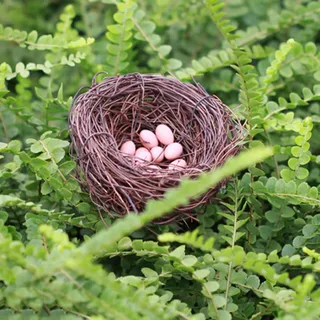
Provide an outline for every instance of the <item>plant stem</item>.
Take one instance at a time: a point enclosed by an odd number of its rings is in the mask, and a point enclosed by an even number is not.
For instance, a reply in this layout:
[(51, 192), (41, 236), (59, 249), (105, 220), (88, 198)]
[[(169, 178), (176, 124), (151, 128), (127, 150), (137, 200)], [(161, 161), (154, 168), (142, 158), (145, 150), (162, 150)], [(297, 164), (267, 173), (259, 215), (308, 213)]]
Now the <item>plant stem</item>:
[[(238, 187), (236, 182), (234, 183), (235, 189), (235, 195), (234, 214), (234, 222), (232, 238), (232, 243), (231, 245), (232, 249), (234, 248), (236, 241), (237, 221), (239, 216), (238, 215)], [(226, 289), (225, 296), (226, 301), (227, 301), (230, 288), (231, 276), (233, 263), (231, 261), (229, 264), (228, 272)], [(227, 302), (224, 307), (225, 310), (227, 306)]]

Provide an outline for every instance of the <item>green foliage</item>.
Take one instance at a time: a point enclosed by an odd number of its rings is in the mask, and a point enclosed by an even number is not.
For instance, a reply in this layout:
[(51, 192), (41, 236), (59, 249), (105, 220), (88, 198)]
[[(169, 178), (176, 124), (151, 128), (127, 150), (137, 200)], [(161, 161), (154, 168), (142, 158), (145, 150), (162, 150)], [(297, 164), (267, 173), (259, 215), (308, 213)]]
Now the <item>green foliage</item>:
[[(120, 239), (125, 235), (130, 234), (148, 222), (160, 217), (176, 206), (201, 193), (227, 176), (270, 155), (270, 149), (259, 149), (246, 152), (237, 157), (232, 159), (221, 168), (213, 172), (204, 174), (196, 180), (187, 180), (182, 183), (179, 188), (169, 191), (163, 200), (149, 202), (145, 212), (138, 215), (129, 215), (121, 221), (117, 221), (110, 229), (102, 231), (78, 247), (69, 241), (66, 234), (47, 225), (41, 225), (39, 229), (41, 242), (35, 242), (25, 247), (22, 242), (14, 241), (8, 228), (4, 227), (3, 237), (0, 242), (1, 253), (6, 255), (6, 259), (1, 262), (0, 279), (5, 283), (2, 287), (2, 298), (7, 306), (14, 310), (20, 306), (35, 309), (57, 305), (66, 311), (71, 308), (77, 309), (82, 303), (90, 301), (87, 308), (81, 310), (86, 314), (103, 316), (106, 312), (107, 319), (112, 319), (117, 316), (123, 319), (138, 319), (142, 313), (145, 318), (164, 319), (173, 319), (181, 313), (189, 314), (190, 310), (181, 302), (169, 303), (161, 302), (161, 297), (156, 294), (157, 287), (150, 291), (139, 290), (134, 295), (130, 284), (136, 287), (140, 280), (128, 281), (110, 276), (99, 266), (92, 263), (92, 258), (102, 256), (116, 245), (121, 250), (125, 250), (132, 246), (130, 239)], [(214, 310), (208, 307), (208, 314), (224, 314), (224, 310), (218, 310), (226, 304), (220, 297), (212, 294), (219, 288), (218, 282), (202, 280), (209, 274), (203, 270), (192, 271), (191, 267), (198, 261), (196, 257), (186, 255), (182, 252), (177, 255), (172, 252), (171, 256), (176, 258), (175, 262), (180, 262), (182, 267), (193, 272), (192, 277), (201, 283), (203, 295), (210, 299)], [(31, 151), (49, 157), (55, 163), (60, 161), (50, 157), (50, 145), (60, 146), (53, 150), (63, 148), (66, 144), (50, 139), (45, 139), (32, 145)], [(1, 206), (11, 205), (32, 207), (32, 203), (24, 204), (20, 199), (10, 196), (3, 196)], [(152, 278), (149, 284), (156, 285), (157, 273), (145, 267), (142, 271), (146, 278)], [(2, 224), (7, 220), (8, 214), (2, 213)], [(12, 271), (11, 266), (13, 262), (18, 267)], [(96, 285), (95, 292), (91, 292), (92, 285)], [(89, 281), (86, 287), (84, 281)], [(97, 295), (97, 285), (100, 289)], [(193, 186), (200, 186), (200, 190)], [(34, 259), (27, 258), (34, 255)]]
[(129, 64), (128, 59), (128, 55), (127, 51), (132, 47), (132, 40), (131, 42), (133, 24), (131, 19), (133, 14), (134, 2), (130, 0), (127, 0), (122, 3), (117, 3), (118, 11), (114, 16), (114, 20), (118, 23), (116, 24), (107, 26), (108, 31), (107, 34), (107, 38), (110, 43), (108, 43), (107, 48), (108, 55), (107, 60), (109, 67), (107, 70), (110, 68), (110, 74), (113, 75), (126, 69)]
[[(183, 69), (179, 69), (176, 73), (179, 79), (183, 80), (190, 79), (191, 76), (201, 75), (205, 73), (215, 71), (219, 69), (227, 67), (234, 63), (235, 63), (233, 54), (231, 49), (226, 49), (224, 50), (213, 50), (207, 55), (198, 60), (192, 60), (192, 67), (188, 67)], [(253, 45), (255, 46), (245, 48), (248, 54), (251, 59), (261, 59), (266, 58), (271, 51), (271, 49), (267, 47), (265, 48), (260, 45)]]
[(154, 22), (145, 19), (146, 14), (142, 9), (138, 9), (135, 13), (132, 20), (137, 31), (135, 34), (135, 39), (142, 41), (145, 41), (148, 45), (146, 49), (148, 54), (156, 53), (156, 57), (153, 56), (149, 59), (148, 64), (149, 67), (155, 69), (161, 69), (162, 72), (171, 71), (180, 68), (182, 65), (181, 61), (172, 58), (167, 60), (167, 57), (173, 48), (169, 45), (160, 45), (161, 41), (161, 37), (155, 33), (156, 26)]
[[(192, 0), (126, 0), (30, 1), (15, 0), (0, 3), (0, 51), (0, 319), (125, 319), (252, 320), (275, 319), (281, 320), (320, 319), (319, 267), (320, 201), (320, 126), (320, 72), (319, 33), (320, 1)], [(89, 84), (97, 71), (106, 71), (111, 75), (133, 72), (166, 74), (191, 82), (194, 77), (212, 94), (217, 95), (245, 125), (244, 149), (239, 156), (227, 160), (223, 166), (192, 180), (182, 180), (179, 187), (167, 191), (161, 200), (149, 200), (144, 211), (138, 215), (132, 213), (121, 219), (111, 219), (107, 213), (98, 210), (83, 187), (82, 175), (75, 177), (76, 161), (69, 155), (70, 141), (67, 118), (73, 95), (81, 87)], [(221, 200), (197, 209), (197, 217), (165, 225), (150, 223), (200, 195), (227, 177), (231, 179), (215, 196)]]

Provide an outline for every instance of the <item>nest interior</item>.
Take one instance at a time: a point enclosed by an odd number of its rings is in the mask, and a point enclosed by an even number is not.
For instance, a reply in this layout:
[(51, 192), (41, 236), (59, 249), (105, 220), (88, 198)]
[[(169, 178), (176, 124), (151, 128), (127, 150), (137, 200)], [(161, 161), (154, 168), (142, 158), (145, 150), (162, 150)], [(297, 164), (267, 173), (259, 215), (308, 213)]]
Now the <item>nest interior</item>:
[[(101, 82), (97, 83), (95, 77), (88, 91), (77, 96), (74, 100), (69, 116), (69, 124), (73, 149), (76, 153), (76, 159), (84, 178), (85, 186), (89, 193), (93, 202), (99, 207), (110, 213), (125, 214), (129, 212), (140, 212), (144, 207), (147, 200), (161, 198), (167, 189), (178, 185), (182, 177), (196, 177), (202, 172), (219, 166), (229, 157), (238, 152), (240, 136), (238, 125), (233, 119), (230, 109), (222, 103), (218, 97), (208, 94), (201, 85), (184, 83), (176, 79), (157, 75), (128, 74), (124, 76), (113, 76), (104, 78)], [(154, 130), (158, 124), (166, 124), (173, 130), (175, 141), (181, 143), (183, 147), (183, 157), (187, 162), (188, 166), (184, 170), (178, 171), (167, 170), (168, 162), (162, 162), (160, 170), (153, 170), (147, 167), (150, 163), (134, 164), (133, 157), (121, 153), (119, 149), (123, 142), (131, 140), (139, 145), (139, 132), (144, 129)], [(185, 206), (178, 208), (175, 214), (189, 214), (197, 206), (208, 203), (217, 190), (218, 186)]]

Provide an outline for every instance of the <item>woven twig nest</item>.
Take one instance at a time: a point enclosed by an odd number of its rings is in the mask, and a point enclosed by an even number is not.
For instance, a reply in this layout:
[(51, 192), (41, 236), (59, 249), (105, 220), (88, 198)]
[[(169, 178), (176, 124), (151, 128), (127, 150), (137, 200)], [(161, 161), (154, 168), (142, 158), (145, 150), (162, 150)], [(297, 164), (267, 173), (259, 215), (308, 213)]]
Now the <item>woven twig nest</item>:
[[(95, 204), (109, 213), (125, 214), (132, 211), (139, 212), (143, 210), (147, 200), (161, 198), (167, 189), (178, 185), (182, 177), (195, 177), (204, 171), (208, 171), (219, 166), (229, 157), (238, 152), (241, 135), (240, 125), (235, 121), (229, 108), (223, 104), (218, 97), (210, 95), (198, 84), (183, 83), (176, 79), (155, 75), (128, 74), (124, 76), (113, 76), (104, 78), (101, 82), (97, 83), (95, 77), (88, 91), (77, 96), (74, 100), (69, 116), (69, 123), (73, 148), (77, 156), (77, 162), (82, 171), (86, 188)], [(131, 156), (121, 153), (119, 148), (127, 139), (139, 144), (139, 134), (141, 130), (146, 129), (154, 131), (158, 124), (165, 124), (172, 129), (176, 141), (181, 143), (183, 147), (183, 158), (187, 163), (187, 168), (177, 171), (168, 169), (169, 161), (160, 164), (161, 170), (150, 170), (147, 163), (136, 165)], [(174, 217), (191, 214), (193, 209), (202, 204), (207, 204), (220, 186), (212, 189), (188, 205), (179, 208), (173, 213)]]

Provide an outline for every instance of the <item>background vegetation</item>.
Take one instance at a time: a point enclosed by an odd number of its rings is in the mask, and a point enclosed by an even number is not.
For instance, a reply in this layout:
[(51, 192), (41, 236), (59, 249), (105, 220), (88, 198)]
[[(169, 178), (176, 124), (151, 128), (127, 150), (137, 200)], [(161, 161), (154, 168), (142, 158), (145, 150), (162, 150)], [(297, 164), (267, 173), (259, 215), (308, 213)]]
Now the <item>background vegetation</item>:
[[(122, 0), (70, 1), (48, 0), (3, 0), (0, 4), (0, 126), (1, 137), (0, 200), (0, 319), (150, 319), (229, 320), (252, 319), (311, 320), (320, 318), (320, 291), (319, 287), (320, 181), (319, 169), (320, 129), (319, 125), (320, 75), (319, 33), (320, 1), (296, 0), (203, 0)], [(72, 98), (79, 87), (90, 84), (93, 75), (102, 70), (112, 74), (136, 72), (173, 74), (184, 81), (198, 80), (210, 93), (218, 95), (246, 124), (248, 136), (244, 147), (247, 151), (218, 170), (204, 175), (195, 181), (185, 181), (178, 189), (169, 191), (164, 199), (158, 202), (150, 201), (142, 215), (128, 215), (124, 220), (113, 220), (105, 215), (101, 217), (73, 176), (74, 163), (68, 154), (69, 143), (67, 117)], [(198, 221), (154, 227), (149, 223), (230, 175), (232, 179), (219, 194), (222, 201), (199, 212)]]

